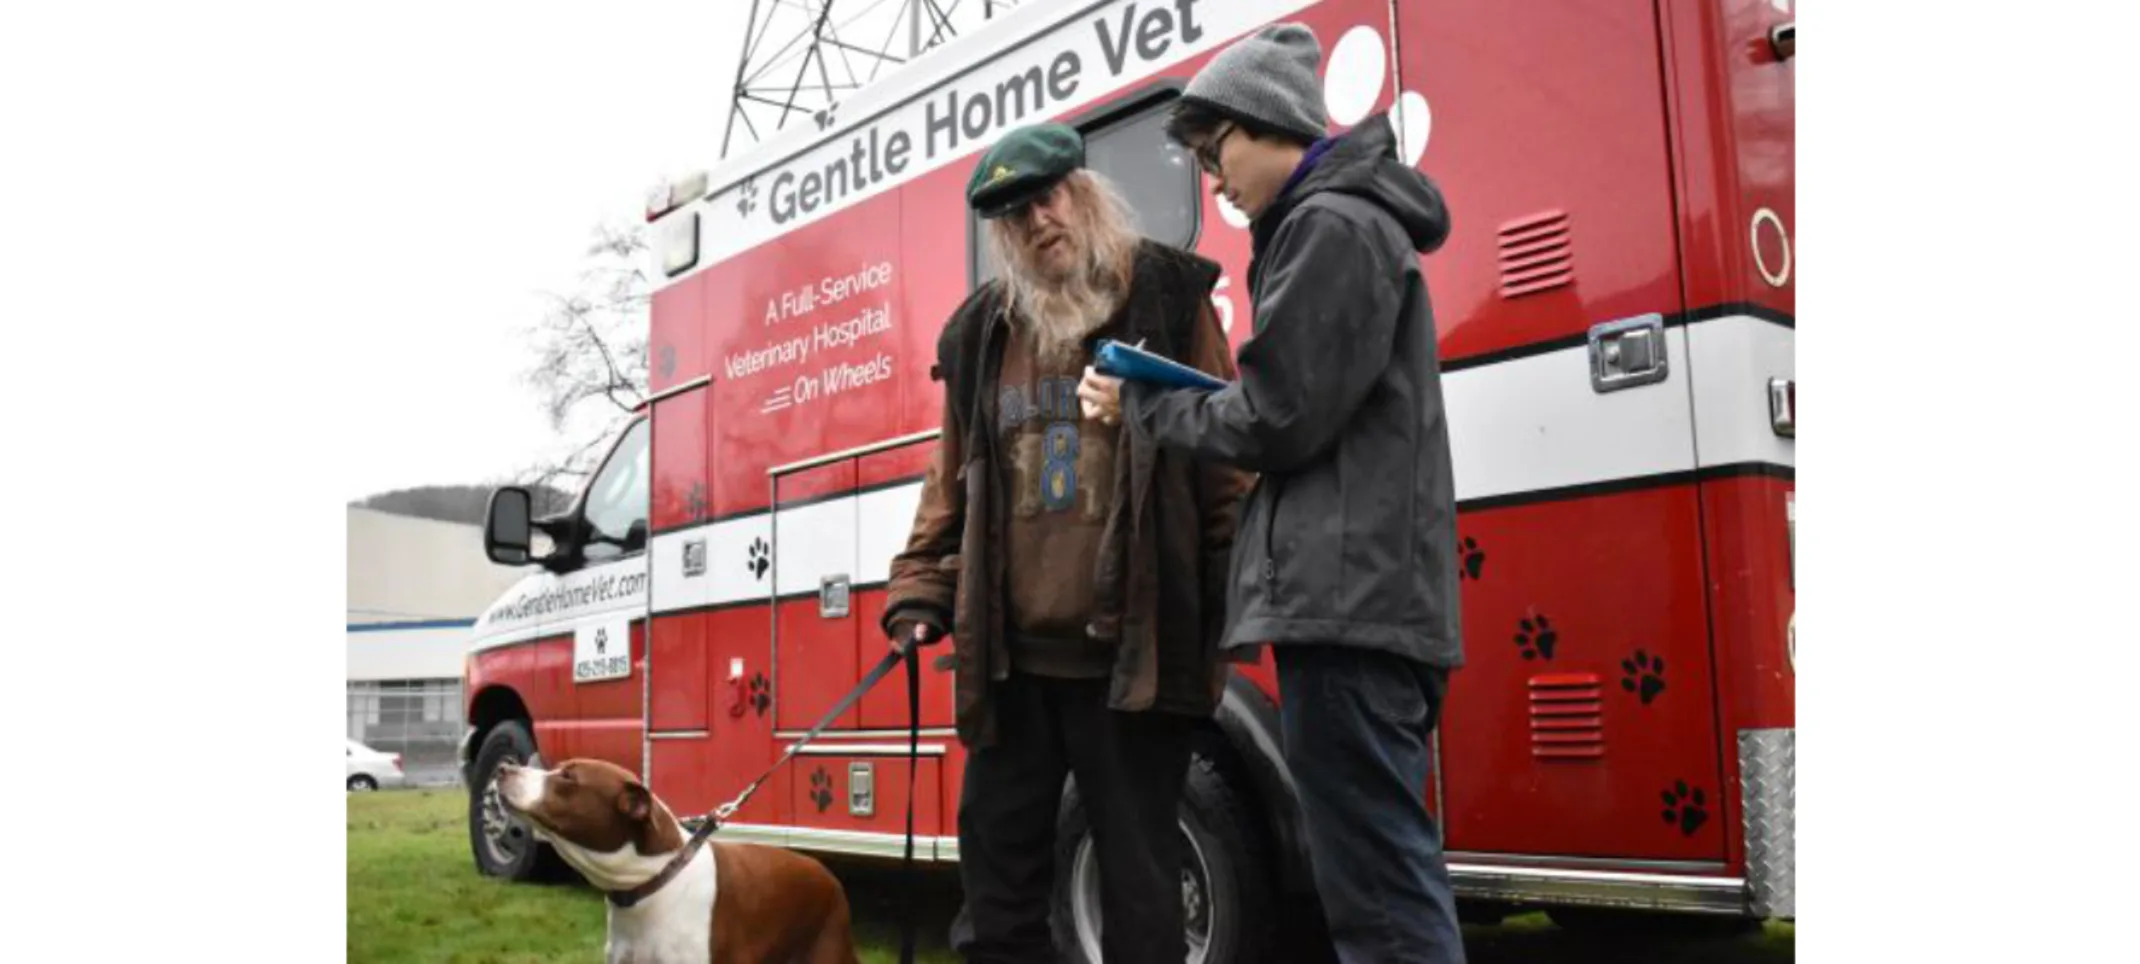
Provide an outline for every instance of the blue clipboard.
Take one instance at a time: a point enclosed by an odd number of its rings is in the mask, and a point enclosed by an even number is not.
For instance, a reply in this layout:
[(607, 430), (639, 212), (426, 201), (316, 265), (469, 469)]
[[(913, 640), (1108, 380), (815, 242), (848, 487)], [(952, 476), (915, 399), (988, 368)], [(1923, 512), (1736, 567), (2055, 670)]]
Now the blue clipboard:
[(1099, 373), (1119, 378), (1155, 384), (1163, 387), (1214, 390), (1224, 388), (1228, 383), (1202, 371), (1133, 346), (1110, 339), (1103, 340), (1096, 351), (1094, 368)]

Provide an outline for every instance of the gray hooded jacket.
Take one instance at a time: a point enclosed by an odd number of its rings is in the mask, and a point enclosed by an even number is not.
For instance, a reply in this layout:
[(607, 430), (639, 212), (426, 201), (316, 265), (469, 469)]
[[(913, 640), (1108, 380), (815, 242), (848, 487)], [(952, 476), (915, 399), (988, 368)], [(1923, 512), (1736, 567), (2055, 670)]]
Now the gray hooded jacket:
[(1239, 352), (1239, 380), (1218, 391), (1164, 390), (1131, 382), (1123, 391), (1125, 416), (1135, 430), (1166, 445), (1261, 474), (1234, 539), (1224, 646), (1235, 647), (1302, 642), (1349, 645), (1389, 651), (1438, 667), (1461, 666), (1454, 486), (1431, 306), (1417, 254), (1436, 250), (1447, 237), (1449, 221), (1439, 191), (1427, 177), (1397, 160), (1394, 133), (1385, 115), (1377, 115), (1329, 146), (1306, 175), (1254, 223), (1250, 284), (1256, 331)]

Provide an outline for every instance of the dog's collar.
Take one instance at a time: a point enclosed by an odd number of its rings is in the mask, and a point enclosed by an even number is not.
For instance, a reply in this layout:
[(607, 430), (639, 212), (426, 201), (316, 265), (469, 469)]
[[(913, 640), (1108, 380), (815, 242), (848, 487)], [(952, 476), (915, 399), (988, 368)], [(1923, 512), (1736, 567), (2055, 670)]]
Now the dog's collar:
[(629, 890), (606, 892), (607, 898), (612, 905), (621, 908), (630, 908), (653, 894), (677, 876), (691, 861), (717, 827), (718, 822), (709, 816), (701, 826), (687, 841), (683, 848), (651, 879)]

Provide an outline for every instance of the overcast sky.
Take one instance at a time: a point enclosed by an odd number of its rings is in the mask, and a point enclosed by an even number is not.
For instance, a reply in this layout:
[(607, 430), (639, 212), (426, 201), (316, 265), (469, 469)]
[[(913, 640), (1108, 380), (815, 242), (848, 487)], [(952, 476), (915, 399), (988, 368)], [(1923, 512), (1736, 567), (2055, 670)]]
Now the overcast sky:
[[(23, 229), (0, 260), (10, 315), (71, 319), (91, 307), (131, 327), (15, 326), (7, 336), (24, 358), (105, 352), (91, 370), (48, 365), (51, 389), (9, 384), (39, 400), (119, 378), (108, 357), (116, 349), (191, 386), (242, 393), (181, 416), (165, 398), (154, 410), (196, 434), (243, 426), (268, 400), (286, 417), (297, 399), (325, 410), (276, 437), (326, 446), (342, 500), (407, 486), (495, 482), (559, 449), (522, 377), (532, 359), (527, 329), (544, 315), (547, 294), (573, 290), (597, 225), (641, 218), (647, 189), (662, 180), (716, 167), (751, 0), (526, 0), (379, 0), (354, 8), (225, 0), (203, 4), (35, 5), (11, 11), (0, 34), (0, 137), (33, 150), (0, 151), (7, 227)], [(833, 20), (847, 42), (871, 46), (905, 35), (901, 0), (841, 0)], [(773, 51), (815, 19), (803, 4), (764, 2), (779, 17), (766, 48)], [(979, 24), (978, 1), (957, 14), (961, 29)]]
[(413, 484), (487, 482), (531, 461), (554, 443), (531, 395), (517, 380), (530, 358), (523, 329), (543, 312), (542, 293), (571, 290), (590, 231), (599, 221), (639, 216), (646, 188), (659, 179), (716, 163), (747, 2), (635, 0), (597, 4), (436, 4), (416, 16), (350, 25), (357, 33), (391, 31), (377, 49), (395, 51), (376, 72), (354, 122), (371, 148), (373, 182), (352, 193), (371, 206), (361, 222), (377, 232), (377, 275), (359, 281), (377, 303), (345, 361), (362, 370), (384, 373), (378, 391), (354, 407), (362, 434), (352, 439), (343, 494), (350, 498)]
[[(341, 500), (412, 485), (494, 482), (558, 447), (521, 377), (532, 359), (526, 331), (544, 312), (544, 294), (571, 291), (598, 223), (641, 218), (646, 191), (660, 180), (716, 167), (751, 0), (452, 0), (383, 0), (347, 7), (245, 0), (193, 3), (15, 5), (0, 25), (0, 281), (1, 360), (49, 359), (1, 376), (16, 447), (35, 449), (26, 431), (81, 437), (51, 407), (89, 395), (113, 403), (126, 446), (144, 464), (210, 465), (199, 443), (275, 439), (274, 466), (328, 473)], [(848, 42), (874, 46), (898, 35), (902, 0), (841, 0)], [(764, 2), (782, 18), (768, 49), (813, 20), (803, 4)], [(153, 460), (138, 453), (153, 438), (188, 454)], [(148, 389), (146, 376), (169, 379), (186, 393)], [(979, 21), (977, 1), (958, 13), (962, 29)]]
[[(383, 52), (362, 69), (368, 83), (345, 94), (372, 182), (356, 187), (382, 274), (361, 282), (378, 304), (346, 360), (366, 370), (393, 373), (359, 411), (363, 433), (352, 442), (344, 489), (348, 498), (418, 484), (487, 482), (527, 464), (558, 444), (519, 378), (530, 357), (524, 328), (543, 313), (543, 293), (572, 289), (591, 228), (603, 220), (639, 218), (646, 190), (660, 179), (716, 166), (750, 3), (746, 0), (625, 0), (598, 4), (465, 2), (364, 8), (366, 20), (336, 31), (336, 49)], [(845, 0), (834, 7), (848, 43), (874, 47), (903, 34), (900, 0)], [(779, 8), (766, 50), (775, 51), (812, 16), (798, 3)], [(961, 29), (978, 24), (977, 1), (954, 15)], [(871, 61), (850, 54), (846, 63), (863, 72)], [(838, 81), (846, 64), (830, 67)]]

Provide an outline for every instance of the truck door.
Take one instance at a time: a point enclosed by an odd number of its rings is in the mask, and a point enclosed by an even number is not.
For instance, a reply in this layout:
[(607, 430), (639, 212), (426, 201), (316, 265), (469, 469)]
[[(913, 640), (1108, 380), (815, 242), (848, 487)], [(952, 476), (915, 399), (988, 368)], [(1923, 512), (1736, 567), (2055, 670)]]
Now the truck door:
[[(775, 471), (773, 477), (772, 551), (776, 735), (796, 735), (814, 725), (858, 681), (858, 621), (853, 615), (851, 594), (856, 565), (857, 504), (854, 496), (855, 464), (845, 459), (806, 468)], [(831, 725), (838, 729), (854, 729), (859, 715), (852, 707)]]
[(708, 635), (713, 581), (709, 572), (711, 492), (708, 458), (709, 424), (707, 381), (701, 378), (656, 395), (649, 412), (653, 445), (650, 514), (654, 534), (648, 602), (646, 757), (650, 784), (675, 806), (701, 813), (713, 804), (700, 793), (709, 785), (710, 729), (715, 683)]
[(1371, 103), (1347, 92), (1366, 78), (1376, 109), (1393, 109), (1403, 158), (1433, 176), (1448, 197), (1456, 231), (1444, 249), (1424, 260), (1437, 321), (1458, 497), (1466, 666), (1452, 679), (1437, 767), (1452, 859), (1485, 861), (1527, 855), (1613, 858), (1691, 872), (1721, 866), (1725, 841), (1689, 366), (1687, 321), (1714, 307), (1685, 303), (1658, 11), (1653, 0), (1613, 0), (1546, 6), (1466, 0), (1398, 4), (1395, 81), (1383, 84), (1381, 27), (1367, 23), (1325, 40), (1333, 104)]
[[(864, 670), (881, 658), (887, 641), (878, 630), (884, 613), (891, 562), (904, 549), (922, 496), (920, 477), (925, 474), (937, 440), (937, 431), (928, 431), (896, 445), (860, 456), (857, 463), (859, 488), (858, 507), (862, 523), (857, 532), (858, 570), (855, 598), (858, 627), (862, 640), (858, 662)], [(947, 640), (922, 652), (921, 725), (931, 731), (924, 736), (947, 737), (954, 722), (951, 669), (936, 662), (950, 653), (952, 644)], [(862, 699), (859, 724), (864, 730), (894, 732), (908, 727), (908, 701), (904, 680), (888, 678)]]
[[(934, 433), (920, 433), (774, 471), (773, 567), (778, 577), (775, 637), (779, 737), (783, 749), (826, 714), (888, 650), (879, 626), (891, 558), (902, 550), (921, 492), (913, 476), (927, 464)], [(836, 732), (804, 748), (788, 769), (794, 820), (791, 841), (868, 853), (896, 855), (909, 795), (905, 769), (907, 715), (905, 674), (896, 670), (832, 724)], [(923, 697), (925, 734), (912, 786), (916, 833), (926, 837), (941, 832), (943, 725), (950, 717), (950, 672), (928, 663), (950, 647), (924, 651)]]
[(646, 598), (648, 570), (649, 425), (640, 419), (625, 430), (585, 490), (579, 509), (584, 537), (580, 550), (584, 566), (562, 577), (560, 588), (564, 615), (545, 630), (562, 634), (557, 652), (567, 658), (560, 678), (570, 690), (570, 716), (558, 724), (560, 740), (543, 744), (538, 720), (538, 740), (552, 760), (575, 756), (603, 759), (636, 771), (644, 765), (643, 726), (643, 665), (646, 637)]

